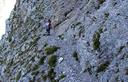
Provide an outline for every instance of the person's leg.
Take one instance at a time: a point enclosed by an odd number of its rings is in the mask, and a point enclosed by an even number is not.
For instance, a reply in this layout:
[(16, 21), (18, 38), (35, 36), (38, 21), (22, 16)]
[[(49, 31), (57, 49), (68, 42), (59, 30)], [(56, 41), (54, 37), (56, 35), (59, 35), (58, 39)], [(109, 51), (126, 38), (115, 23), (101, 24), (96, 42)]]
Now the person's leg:
[(50, 28), (48, 31), (48, 35), (50, 35)]
[(50, 35), (50, 30), (48, 29), (46, 29), (46, 34), (49, 35)]
[(48, 29), (48, 35), (50, 35), (50, 26)]

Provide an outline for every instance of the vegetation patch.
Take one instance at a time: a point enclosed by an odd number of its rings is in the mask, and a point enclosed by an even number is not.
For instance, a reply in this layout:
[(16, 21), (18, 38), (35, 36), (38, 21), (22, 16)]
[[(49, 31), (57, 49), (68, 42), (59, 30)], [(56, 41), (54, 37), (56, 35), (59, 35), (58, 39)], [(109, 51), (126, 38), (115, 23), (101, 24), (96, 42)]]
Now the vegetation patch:
[(100, 33), (99, 32), (95, 32), (95, 34), (93, 36), (93, 49), (95, 50), (99, 49), (100, 45), (100, 40), (99, 42), (100, 37)]
[(60, 76), (59, 75), (59, 80), (63, 79), (67, 76), (63, 74)]
[(60, 47), (52, 46), (45, 48), (45, 53), (48, 55), (52, 54), (57, 51)]
[(57, 56), (55, 55), (51, 55), (48, 60), (48, 65), (51, 67), (55, 67), (56, 65), (57, 60)]
[(47, 75), (43, 75), (41, 76), (43, 81), (46, 81), (47, 79)]
[(56, 73), (53, 68), (49, 70), (48, 73), (47, 77), (52, 81), (54, 81), (55, 76), (56, 78)]
[(39, 67), (39, 65), (35, 65), (32, 70), (33, 71), (37, 70)]
[(101, 63), (97, 70), (98, 73), (101, 72), (105, 71), (107, 67), (108, 67), (110, 63), (108, 61), (106, 62), (102, 64)]
[(41, 57), (38, 63), (39, 63), (39, 65), (45, 64), (44, 63), (44, 59), (45, 61), (46, 56), (42, 56), (44, 57)]
[(50, 82), (60, 82), (57, 80), (53, 80)]
[(98, 0), (99, 2), (99, 4), (102, 4), (106, 1), (104, 0)]

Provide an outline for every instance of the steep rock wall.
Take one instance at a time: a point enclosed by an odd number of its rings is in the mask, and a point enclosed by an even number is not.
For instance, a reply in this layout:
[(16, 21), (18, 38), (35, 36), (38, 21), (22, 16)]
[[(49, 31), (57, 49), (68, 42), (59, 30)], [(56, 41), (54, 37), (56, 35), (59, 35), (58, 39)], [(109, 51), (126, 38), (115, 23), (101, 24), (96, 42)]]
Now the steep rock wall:
[[(9, 19), (7, 21), (6, 29), (6, 33), (0, 42), (1, 46), (0, 47), (0, 80), (3, 82), (128, 82), (128, 32), (128, 5), (128, 0), (30, 0), (20, 0), (16, 2), (15, 7), (12, 12)], [(45, 25), (44, 27), (45, 21), (50, 18), (52, 21), (52, 28), (50, 36), (44, 36), (45, 32)]]

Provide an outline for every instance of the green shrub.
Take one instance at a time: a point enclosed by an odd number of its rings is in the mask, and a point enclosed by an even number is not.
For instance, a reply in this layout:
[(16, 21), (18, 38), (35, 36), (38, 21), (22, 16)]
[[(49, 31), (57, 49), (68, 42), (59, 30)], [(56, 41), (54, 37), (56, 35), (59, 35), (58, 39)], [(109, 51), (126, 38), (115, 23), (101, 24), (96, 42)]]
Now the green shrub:
[(48, 65), (51, 67), (55, 67), (56, 65), (57, 60), (57, 56), (55, 55), (51, 55), (48, 60)]
[(63, 74), (59, 77), (59, 81), (60, 80), (66, 77), (67, 76)]
[(106, 70), (106, 69), (110, 63), (108, 61), (102, 64), (101, 63), (97, 70), (98, 73)]
[(98, 0), (99, 2), (99, 4), (102, 4), (106, 1), (104, 0)]
[(60, 82), (57, 80), (53, 80), (50, 82)]
[(72, 55), (75, 59), (77, 61), (79, 61), (78, 54), (75, 50)]
[(45, 49), (45, 53), (48, 55), (53, 54), (55, 52), (60, 48), (55, 46), (51, 46), (46, 48)]
[(43, 81), (46, 81), (47, 79), (47, 75), (43, 75), (41, 76)]
[(41, 65), (44, 64), (44, 59), (45, 61), (46, 56), (42, 56), (44, 57), (41, 57), (38, 63)]
[(93, 36), (93, 49), (95, 50), (99, 49), (100, 45), (100, 40), (99, 42), (100, 37), (100, 33), (99, 32), (95, 32), (95, 34)]
[(54, 72), (54, 69), (50, 69), (48, 72), (47, 78), (48, 77), (52, 82), (56, 76), (56, 72)]
[(35, 65), (32, 70), (33, 71), (37, 70), (39, 67), (39, 65)]

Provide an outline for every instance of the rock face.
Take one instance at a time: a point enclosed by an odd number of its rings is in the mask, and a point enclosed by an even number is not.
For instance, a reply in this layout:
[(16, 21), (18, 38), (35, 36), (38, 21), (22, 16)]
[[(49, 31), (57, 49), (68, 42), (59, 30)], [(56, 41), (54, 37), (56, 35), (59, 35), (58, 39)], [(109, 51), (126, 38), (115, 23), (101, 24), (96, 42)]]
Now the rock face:
[[(1, 82), (128, 82), (128, 0), (17, 0), (16, 4), (6, 24), (6, 34), (2, 38), (0, 42), (0, 78)], [(51, 36), (45, 36), (45, 28), (44, 23), (49, 19), (51, 19), (52, 23)]]

